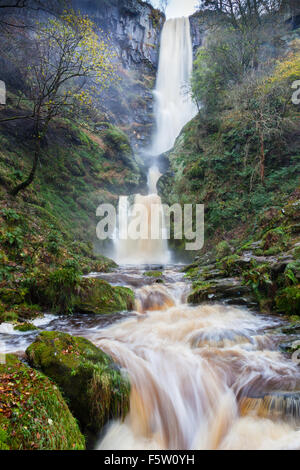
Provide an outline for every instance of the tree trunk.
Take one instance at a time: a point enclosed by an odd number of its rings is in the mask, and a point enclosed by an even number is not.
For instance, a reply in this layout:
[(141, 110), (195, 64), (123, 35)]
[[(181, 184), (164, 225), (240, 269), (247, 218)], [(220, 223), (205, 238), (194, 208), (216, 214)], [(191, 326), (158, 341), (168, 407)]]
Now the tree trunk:
[(260, 173), (261, 183), (264, 184), (265, 174), (265, 157), (264, 138), (263, 134), (260, 124), (258, 128), (259, 133), (260, 147)]
[(14, 188), (11, 192), (12, 195), (15, 196), (21, 191), (25, 189), (33, 182), (35, 175), (40, 155), (40, 141), (39, 137), (37, 137), (36, 148), (35, 148), (33, 164), (31, 171), (27, 179)]

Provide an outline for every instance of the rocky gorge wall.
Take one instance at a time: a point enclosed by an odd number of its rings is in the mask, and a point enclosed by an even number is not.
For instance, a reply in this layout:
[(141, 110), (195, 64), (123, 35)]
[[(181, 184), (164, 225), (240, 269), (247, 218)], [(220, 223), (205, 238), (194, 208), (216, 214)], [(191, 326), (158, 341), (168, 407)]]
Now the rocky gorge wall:
[(166, 17), (160, 11), (153, 8), (150, 4), (137, 0), (108, 1), (104, 0), (73, 0), (74, 8), (89, 16), (99, 28), (99, 33), (103, 33), (108, 37), (117, 56), (119, 80), (118, 84), (112, 86), (103, 94), (100, 106), (104, 113), (104, 121), (108, 120), (120, 126), (129, 136), (136, 151), (147, 145), (152, 134), (154, 122), (153, 111), (153, 96), (152, 89), (154, 88), (159, 56), (160, 34)]
[(163, 14), (158, 10), (154, 9), (150, 4), (136, 0), (107, 1), (83, 0), (74, 0), (74, 7), (84, 13), (88, 14), (95, 23), (106, 33), (108, 33), (117, 49), (118, 55), (125, 67), (130, 68), (140, 67), (142, 63), (144, 66), (156, 69), (158, 64), (160, 34), (165, 18)]
[(202, 46), (204, 43), (206, 34), (208, 30), (208, 20), (204, 14), (197, 11), (194, 15), (190, 16), (190, 24), (192, 41), (194, 58), (195, 59), (198, 48)]
[[(119, 65), (119, 73), (121, 80), (117, 87), (111, 87), (104, 95), (104, 109), (109, 120), (120, 126), (129, 135), (136, 152), (147, 145), (153, 132), (154, 125), (153, 106), (153, 90), (155, 83), (158, 65), (161, 33), (165, 20), (164, 13), (152, 7), (149, 3), (138, 0), (73, 0), (74, 7), (89, 16), (110, 39), (117, 54)], [(207, 29), (207, 18), (202, 13), (196, 13), (190, 17), (190, 23), (194, 57), (199, 47), (203, 45)]]

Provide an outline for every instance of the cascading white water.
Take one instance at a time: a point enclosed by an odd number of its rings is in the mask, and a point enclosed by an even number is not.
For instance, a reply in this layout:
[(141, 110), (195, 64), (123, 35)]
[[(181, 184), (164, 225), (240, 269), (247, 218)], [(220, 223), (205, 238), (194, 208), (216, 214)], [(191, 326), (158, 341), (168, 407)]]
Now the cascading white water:
[(165, 24), (162, 32), (158, 73), (155, 93), (155, 101), (156, 131), (154, 135), (151, 151), (152, 155), (159, 155), (171, 149), (184, 125), (196, 115), (197, 110), (191, 98), (189, 91), (189, 83), (193, 66), (193, 54), (189, 18), (182, 17), (168, 20)]
[[(178, 135), (183, 127), (197, 112), (188, 91), (189, 82), (192, 70), (193, 62), (192, 43), (191, 39), (189, 18), (184, 18), (171, 19), (166, 22), (162, 32), (159, 65), (156, 88), (154, 92), (155, 103), (156, 130), (153, 136), (151, 148), (146, 152), (151, 156), (153, 163), (149, 170), (148, 177), (148, 196), (135, 195), (133, 207), (129, 211), (128, 220), (125, 220), (125, 207), (129, 208), (129, 198), (122, 196), (119, 201), (119, 211), (124, 215), (118, 219), (119, 230), (115, 241), (116, 253), (115, 259), (120, 264), (167, 264), (170, 260), (170, 255), (166, 241), (163, 236), (163, 221), (160, 227), (155, 227), (159, 222), (154, 218), (150, 208), (155, 205), (162, 212), (161, 200), (157, 193), (157, 182), (161, 175), (155, 163), (156, 157), (172, 148)], [(129, 236), (125, 237), (120, 236), (120, 232), (124, 231), (124, 226), (128, 227), (133, 217), (143, 206), (149, 226), (148, 238), (133, 239)], [(160, 234), (158, 238), (152, 238), (151, 227), (155, 228), (153, 232)]]
[(300, 449), (299, 420), (300, 416), (299, 403), (300, 375), (298, 366), (276, 351), (276, 335), (264, 334), (263, 331), (276, 326), (276, 320), (253, 315), (249, 311), (236, 307), (214, 304), (192, 307), (184, 303), (179, 291), (186, 287), (181, 282), (147, 285), (136, 290), (136, 308), (141, 314), (97, 333), (91, 332), (90, 339), (125, 368), (130, 377), (131, 389), (130, 411), (124, 422), (118, 421), (112, 423), (97, 448), (106, 450), (153, 449)]

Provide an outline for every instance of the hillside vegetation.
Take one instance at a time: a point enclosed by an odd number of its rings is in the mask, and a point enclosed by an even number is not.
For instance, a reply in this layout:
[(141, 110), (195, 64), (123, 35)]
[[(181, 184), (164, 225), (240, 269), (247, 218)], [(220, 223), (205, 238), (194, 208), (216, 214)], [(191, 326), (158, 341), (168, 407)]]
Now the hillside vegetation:
[[(160, 193), (166, 203), (205, 204), (205, 245), (191, 268), (190, 277), (196, 281), (193, 302), (211, 298), (220, 299), (220, 292), (216, 295), (216, 280), (211, 276), (213, 286), (206, 282), (210, 278), (209, 271), (215, 271), (217, 261), (221, 272), (216, 273), (220, 287), (226, 276), (242, 276), (241, 283), (250, 286), (262, 308), (267, 310), (273, 308), (296, 314), (300, 314), (299, 297), (299, 236), (300, 112), (299, 104), (291, 100), (294, 92), (293, 83), (300, 78), (300, 47), (299, 30), (292, 31), (277, 11), (262, 11), (258, 17), (245, 8), (243, 18), (238, 14), (220, 10), (220, 2), (209, 2), (212, 11), (199, 11), (199, 22), (208, 22), (210, 26), (206, 34), (204, 45), (199, 50), (195, 61), (192, 82), (192, 93), (199, 107), (199, 113), (183, 130), (174, 147), (167, 155), (170, 166), (169, 170), (159, 181)], [(246, 251), (252, 260), (250, 264), (239, 259)], [(174, 240), (172, 244), (177, 249), (183, 248), (183, 244)], [(289, 290), (284, 293), (290, 298), (280, 297), (280, 288)], [(292, 219), (286, 215), (292, 211)], [(203, 265), (208, 265), (202, 274)]]

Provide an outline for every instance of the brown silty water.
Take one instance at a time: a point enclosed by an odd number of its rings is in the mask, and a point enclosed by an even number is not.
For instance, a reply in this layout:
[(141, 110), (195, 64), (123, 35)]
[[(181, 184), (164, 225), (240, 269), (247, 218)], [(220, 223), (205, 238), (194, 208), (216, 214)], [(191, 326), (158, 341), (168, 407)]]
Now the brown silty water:
[[(165, 280), (163, 284), (154, 283), (136, 288), (136, 314), (124, 321), (88, 335), (93, 342), (113, 357), (129, 376), (131, 384), (131, 410), (124, 422), (113, 422), (97, 446), (101, 449), (300, 449), (299, 415), (300, 377), (298, 366), (278, 351), (278, 337), (275, 329), (278, 325), (278, 320), (253, 313), (248, 310), (223, 304), (205, 304), (195, 307), (186, 304), (187, 284), (181, 281), (178, 270), (164, 272)], [(175, 282), (168, 281), (173, 275)]]
[[(108, 280), (115, 285), (125, 285), (134, 289), (136, 296), (136, 312), (101, 316), (90, 315), (58, 316), (48, 315), (43, 319), (33, 320), (44, 329), (62, 331), (87, 338), (113, 357), (129, 377), (131, 384), (131, 404), (130, 411), (124, 422), (118, 421), (110, 423), (103, 438), (96, 446), (100, 449), (114, 450), (124, 449), (300, 449), (299, 415), (300, 387), (299, 366), (279, 352), (278, 345), (285, 340), (280, 332), (281, 320), (252, 312), (247, 309), (219, 303), (203, 304), (195, 307), (187, 304), (186, 299), (189, 287), (178, 267), (166, 267), (159, 281), (144, 275), (151, 267), (142, 267), (122, 267), (113, 273), (93, 275)], [(11, 325), (3, 323), (0, 327), (0, 352), (24, 351), (39, 332), (20, 333), (15, 331)]]

